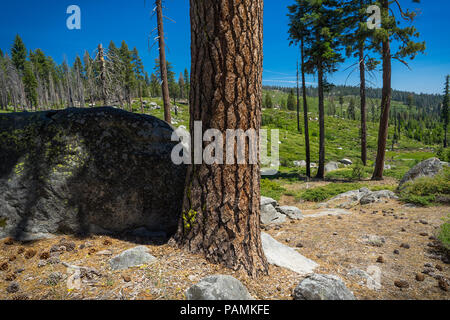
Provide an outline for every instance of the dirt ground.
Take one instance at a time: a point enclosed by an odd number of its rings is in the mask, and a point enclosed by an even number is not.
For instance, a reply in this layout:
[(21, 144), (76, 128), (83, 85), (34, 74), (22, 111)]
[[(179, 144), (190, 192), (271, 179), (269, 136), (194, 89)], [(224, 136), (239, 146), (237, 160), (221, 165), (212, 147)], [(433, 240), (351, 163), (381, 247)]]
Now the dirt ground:
[[(208, 263), (202, 256), (194, 255), (172, 247), (166, 243), (147, 243), (141, 239), (120, 239), (103, 236), (93, 236), (88, 238), (60, 237), (27, 243), (5, 240), (0, 243), (0, 299), (184, 299), (185, 290), (206, 276), (214, 274), (229, 274), (241, 280), (255, 299), (292, 299), (292, 291), (303, 278), (292, 271), (270, 265), (270, 275), (254, 280), (244, 274)], [(450, 279), (450, 265), (443, 262), (433, 246), (438, 227), (443, 223), (441, 219), (450, 213), (450, 206), (423, 208), (408, 207), (394, 199), (385, 203), (353, 207), (350, 215), (305, 218), (294, 222), (288, 221), (278, 227), (265, 228), (267, 232), (280, 242), (297, 249), (299, 253), (317, 262), (320, 266), (316, 273), (339, 275), (358, 299), (450, 299), (450, 292), (440, 287), (438, 279)], [(108, 261), (112, 256), (140, 244), (146, 245), (154, 256), (158, 258), (157, 262), (123, 271), (111, 271)], [(76, 249), (59, 253), (59, 261), (71, 265), (94, 268), (97, 274), (83, 278), (80, 289), (68, 289), (67, 281), (72, 271), (56, 259), (48, 258), (52, 246), (70, 242)], [(348, 275), (348, 271), (354, 267), (366, 272), (370, 268), (380, 271), (381, 288), (370, 289), (364, 279)], [(384, 237), (385, 242), (380, 248), (363, 243), (364, 234)], [(318, 212), (317, 203), (296, 204), (308, 214)], [(398, 288), (393, 282), (407, 281), (408, 288)], [(18, 284), (17, 290), (8, 293), (6, 289), (14, 282)], [(293, 205), (293, 199), (283, 198), (279, 203)], [(416, 274), (423, 274), (423, 281), (416, 281)], [(421, 272), (428, 270), (428, 275)]]

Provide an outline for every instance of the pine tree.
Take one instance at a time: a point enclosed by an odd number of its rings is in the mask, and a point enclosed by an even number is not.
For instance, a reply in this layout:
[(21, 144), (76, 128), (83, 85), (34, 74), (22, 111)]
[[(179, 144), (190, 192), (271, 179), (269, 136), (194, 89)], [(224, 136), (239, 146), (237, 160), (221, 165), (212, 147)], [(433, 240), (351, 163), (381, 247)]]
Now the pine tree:
[(182, 73), (180, 73), (178, 83), (180, 90), (180, 98), (183, 99), (184, 99), (185, 95), (185, 85), (184, 78)]
[(136, 85), (135, 76), (133, 68), (133, 61), (132, 52), (128, 48), (128, 46), (125, 41), (122, 41), (121, 47), (119, 48), (119, 52), (123, 65), (123, 70), (124, 84), (128, 106), (131, 113), (133, 111), (132, 106), (131, 99), (132, 91)]
[(37, 92), (37, 88), (38, 84), (35, 76), (33, 71), (31, 62), (27, 61), (25, 61), (23, 68), (23, 80), (27, 101), (28, 99), (29, 106), (32, 110), (33, 106), (36, 112), (37, 111), (38, 97)]
[(271, 96), (269, 92), (267, 92), (265, 96), (264, 105), (264, 107), (269, 109), (273, 108), (273, 104)]
[(449, 74), (446, 78), (445, 89), (444, 94), (444, 98), (442, 106), (442, 110), (441, 117), (443, 123), (444, 129), (444, 138), (443, 147), (446, 148), (448, 147), (447, 135), (449, 120), (449, 109), (450, 95), (449, 88), (450, 76)]
[[(374, 36), (373, 47), (382, 55), (383, 67), (383, 83), (381, 105), (381, 113), (378, 137), (377, 157), (376, 158), (374, 172), (372, 178), (374, 180), (382, 180), (384, 168), (387, 138), (388, 134), (389, 120), (392, 93), (391, 80), (392, 66), (392, 59), (395, 59), (407, 65), (404, 59), (408, 57), (412, 59), (419, 53), (425, 52), (425, 42), (413, 42), (413, 38), (419, 37), (419, 34), (414, 26), (410, 25), (402, 29), (392, 8), (390, 8), (391, 0), (380, 0), (382, 17), (382, 21), (381, 28), (375, 29)], [(417, 14), (415, 11), (404, 11), (398, 1), (394, 0), (402, 18), (409, 22), (413, 22)], [(399, 48), (393, 55), (391, 51), (391, 42), (396, 39), (399, 43), (395, 46)], [(413, 2), (421, 2), (418, 0), (413, 0)]]
[(150, 77), (150, 91), (151, 97), (156, 97), (160, 96), (161, 86), (160, 88), (160, 83), (157, 76), (153, 73), (152, 73)]
[(185, 95), (189, 100), (190, 88), (190, 81), (189, 72), (187, 68), (186, 68), (184, 72), (184, 81), (185, 85), (184, 92), (185, 90)]
[[(360, 73), (360, 91), (361, 135), (361, 159), (364, 166), (367, 164), (367, 147), (366, 100), (366, 71), (373, 71), (379, 62), (374, 59), (369, 57), (366, 53), (369, 46), (368, 42), (372, 34), (367, 25), (367, 17), (366, 8), (372, 4), (373, 0), (350, 0), (344, 3), (346, 33), (344, 33), (343, 40), (346, 47), (347, 56), (355, 56), (358, 60), (357, 66), (358, 65)], [(353, 112), (353, 118), (355, 118), (355, 113)]]
[(355, 105), (355, 101), (352, 97), (352, 99), (350, 99), (349, 106), (347, 110), (347, 114), (349, 119), (352, 120), (356, 120)]
[(295, 105), (296, 103), (295, 98), (294, 91), (295, 90), (291, 89), (288, 96), (287, 101), (287, 109), (291, 111), (295, 110)]
[(27, 55), (27, 51), (25, 46), (20, 36), (16, 35), (14, 42), (11, 49), (11, 55), (13, 63), (17, 70), (22, 73), (24, 72), (26, 59)]
[[(317, 73), (318, 82), (319, 118), (319, 165), (316, 177), (320, 179), (324, 179), (325, 171), (325, 121), (324, 98), (324, 92), (326, 85), (326, 74), (336, 71), (336, 65), (342, 61), (340, 36), (344, 29), (341, 19), (344, 13), (339, 1), (334, 0), (312, 1), (307, 1), (297, 0), (296, 5), (298, 9), (295, 18), (302, 25), (302, 35), (305, 35), (305, 49), (304, 54), (306, 58), (305, 65), (306, 72), (311, 73)], [(293, 37), (297, 37), (294, 33)]]
[(301, 66), (302, 89), (303, 109), (303, 113), (305, 133), (305, 146), (306, 168), (306, 174), (309, 179), (311, 176), (311, 169), (309, 132), (308, 115), (308, 108), (305, 75), (306, 71), (305, 54), (305, 46), (309, 44), (311, 40), (306, 19), (306, 14), (311, 11), (309, 0), (296, 0), (296, 4), (287, 7), (289, 12), (288, 16), (290, 20), (289, 25), (289, 37), (291, 40), (290, 44), (300, 44)]

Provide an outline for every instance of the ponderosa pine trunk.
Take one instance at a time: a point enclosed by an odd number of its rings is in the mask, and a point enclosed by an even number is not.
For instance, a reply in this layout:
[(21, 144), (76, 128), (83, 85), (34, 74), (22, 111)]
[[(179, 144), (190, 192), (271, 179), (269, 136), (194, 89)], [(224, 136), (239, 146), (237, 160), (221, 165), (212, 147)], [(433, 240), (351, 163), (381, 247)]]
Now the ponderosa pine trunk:
[(367, 164), (367, 140), (366, 107), (366, 89), (365, 70), (364, 51), (364, 47), (362, 43), (359, 47), (359, 58), (360, 80), (360, 98), (361, 120), (361, 159), (364, 166), (368, 165)]
[(301, 63), (302, 85), (303, 104), (304, 120), (304, 125), (305, 143), (306, 165), (306, 174), (308, 178), (311, 178), (311, 171), (310, 166), (311, 162), (310, 157), (310, 146), (309, 135), (308, 112), (308, 108), (306, 91), (305, 68), (304, 63), (305, 65), (304, 58), (304, 41), (302, 36), (301, 43)]
[(169, 90), (168, 85), (167, 66), (166, 61), (165, 44), (163, 24), (162, 0), (156, 0), (155, 5), (156, 3), (157, 19), (157, 25), (159, 41), (160, 70), (161, 77), (162, 83), (161, 83), (163, 99), (164, 111), (164, 120), (169, 123), (171, 123), (171, 112)]
[(323, 62), (319, 61), (318, 66), (318, 98), (319, 120), (319, 160), (318, 169), (317, 173), (316, 178), (320, 179), (324, 179), (325, 173), (325, 130), (324, 107), (324, 89), (323, 85), (324, 75), (322, 63)]
[[(378, 138), (378, 146), (374, 172), (373, 175), (372, 180), (382, 180), (383, 176), (385, 157), (386, 147), (388, 132), (391, 97), (391, 55), (389, 34), (385, 36), (387, 37), (383, 40), (382, 47), (383, 73), (383, 86), (382, 90), (381, 113)], [(382, 4), (385, 11), (389, 12), (389, 0), (383, 0)]]
[[(256, 130), (259, 134), (261, 123), (262, 88), (263, 36), (263, 0), (242, 1), (238, 0), (219, 1), (213, 0), (190, 0), (191, 26), (191, 60), (190, 129), (193, 134), (194, 121), (202, 121), (203, 132), (211, 128), (219, 130), (223, 137), (223, 145), (226, 146), (226, 129)], [(244, 270), (252, 277), (268, 273), (268, 266), (262, 247), (260, 235), (260, 164), (248, 164), (248, 144), (246, 151), (246, 164), (193, 164), (188, 169), (182, 215), (177, 233), (174, 238), (179, 245), (195, 253), (203, 253), (210, 262), (223, 264), (234, 270)], [(227, 151), (224, 146), (224, 160), (227, 156)], [(254, 147), (259, 151), (259, 142)], [(236, 153), (232, 156), (236, 161)]]

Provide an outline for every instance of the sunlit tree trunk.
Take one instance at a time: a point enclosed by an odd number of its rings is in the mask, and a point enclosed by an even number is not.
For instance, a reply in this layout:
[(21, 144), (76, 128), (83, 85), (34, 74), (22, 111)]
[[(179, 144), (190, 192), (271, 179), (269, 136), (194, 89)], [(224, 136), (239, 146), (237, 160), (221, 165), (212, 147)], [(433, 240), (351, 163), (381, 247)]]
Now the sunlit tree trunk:
[[(383, 176), (385, 157), (386, 147), (388, 132), (391, 97), (391, 52), (389, 35), (386, 35), (386, 37), (383, 41), (382, 46), (383, 72), (383, 86), (382, 90), (381, 113), (378, 138), (378, 146), (374, 172), (372, 179), (375, 180), (382, 180)], [(382, 4), (385, 11), (389, 11), (389, 0), (383, 0)]]
[[(263, 0), (241, 1), (191, 0), (191, 64), (190, 125), (193, 133), (194, 121), (202, 121), (203, 131), (212, 128), (220, 130), (223, 138), (223, 145), (226, 145), (226, 129), (256, 130), (258, 133), (261, 125), (263, 42)], [(252, 277), (268, 273), (268, 265), (262, 249), (260, 234), (260, 164), (249, 164), (248, 157), (249, 149), (247, 144), (246, 153), (246, 164), (195, 164), (190, 166), (188, 170), (182, 216), (175, 239), (179, 244), (193, 252), (202, 252), (212, 263), (221, 263), (235, 270), (243, 269)], [(259, 142), (252, 146), (259, 150)], [(224, 147), (224, 160), (227, 156), (227, 151)]]
[(165, 44), (163, 24), (162, 1), (160, 0), (156, 0), (157, 22), (159, 42), (160, 67), (161, 78), (162, 82), (161, 87), (162, 85), (162, 90), (164, 109), (164, 118), (166, 122), (171, 123), (171, 115), (170, 100), (168, 84), (167, 67), (166, 61)]

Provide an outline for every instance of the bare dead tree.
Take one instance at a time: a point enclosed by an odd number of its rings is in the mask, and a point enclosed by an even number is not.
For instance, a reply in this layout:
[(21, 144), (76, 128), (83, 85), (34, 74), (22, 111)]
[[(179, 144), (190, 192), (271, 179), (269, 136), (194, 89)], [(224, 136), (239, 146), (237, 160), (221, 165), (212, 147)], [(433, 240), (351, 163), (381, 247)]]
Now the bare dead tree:
[(162, 0), (157, 0), (155, 1), (157, 16), (157, 22), (159, 45), (160, 68), (162, 83), (161, 82), (163, 99), (164, 109), (164, 118), (166, 122), (171, 123), (171, 115), (170, 100), (168, 83), (167, 70), (166, 58), (165, 49), (165, 43), (163, 23)]

